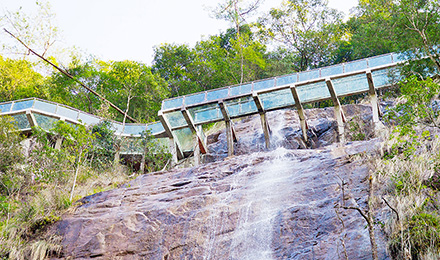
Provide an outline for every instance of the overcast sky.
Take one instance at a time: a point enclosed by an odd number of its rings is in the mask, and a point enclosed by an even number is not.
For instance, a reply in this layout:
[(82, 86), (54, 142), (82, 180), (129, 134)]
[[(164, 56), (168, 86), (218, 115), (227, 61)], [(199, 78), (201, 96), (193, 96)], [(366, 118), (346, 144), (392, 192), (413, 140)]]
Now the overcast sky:
[[(192, 46), (204, 36), (215, 35), (231, 26), (226, 22), (212, 18), (211, 11), (221, 0), (50, 0), (52, 12), (56, 13), (56, 23), (61, 32), (62, 40), (60, 44), (66, 47), (76, 46), (85, 53), (92, 54), (103, 60), (134, 60), (150, 64), (153, 58), (153, 47), (165, 43), (186, 43)], [(21, 6), (23, 11), (29, 13), (35, 10), (35, 0), (0, 0), (0, 13), (17, 10)], [(329, 5), (342, 11), (348, 16), (349, 10), (357, 4), (357, 0), (330, 0)], [(266, 11), (271, 7), (277, 7), (282, 0), (265, 0), (260, 12)], [(0, 37), (6, 37), (4, 33)]]

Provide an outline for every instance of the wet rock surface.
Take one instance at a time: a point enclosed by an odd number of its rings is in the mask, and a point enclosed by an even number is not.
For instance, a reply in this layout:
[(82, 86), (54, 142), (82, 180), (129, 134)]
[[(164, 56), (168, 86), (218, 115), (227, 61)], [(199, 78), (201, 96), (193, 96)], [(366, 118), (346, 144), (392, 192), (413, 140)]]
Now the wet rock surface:
[[(339, 209), (339, 216), (334, 206), (342, 202), (366, 208), (368, 185), (367, 177), (369, 170), (367, 165), (352, 159), (352, 155), (359, 153), (375, 153), (380, 145), (379, 139), (361, 142), (353, 142), (342, 147), (332, 143), (334, 127), (331, 120), (324, 121), (322, 114), (328, 113), (330, 119), (334, 111), (323, 109), (321, 115), (309, 113), (310, 122), (309, 126), (316, 135), (316, 149), (308, 149), (300, 137), (299, 125), (295, 125), (297, 115), (292, 111), (279, 112), (278, 117), (284, 120), (272, 121), (273, 131), (277, 133), (272, 138), (273, 143), (284, 146), (267, 151), (264, 147), (264, 138), (258, 130), (259, 118), (249, 118), (235, 125), (240, 141), (236, 145), (237, 156), (222, 159), (224, 147), (224, 132), (211, 137), (210, 151), (213, 162), (190, 168), (172, 170), (168, 172), (143, 175), (120, 188), (86, 197), (80, 201), (81, 205), (72, 213), (65, 215), (55, 228), (58, 233), (63, 236), (63, 257), (70, 259), (268, 259), (345, 259), (345, 250), (349, 259), (371, 259), (370, 241), (365, 221), (356, 211)], [(383, 234), (377, 232), (380, 259), (387, 259)], [(344, 199), (341, 188), (341, 180), (346, 183)], [(384, 216), (384, 209), (378, 209), (377, 216)]]

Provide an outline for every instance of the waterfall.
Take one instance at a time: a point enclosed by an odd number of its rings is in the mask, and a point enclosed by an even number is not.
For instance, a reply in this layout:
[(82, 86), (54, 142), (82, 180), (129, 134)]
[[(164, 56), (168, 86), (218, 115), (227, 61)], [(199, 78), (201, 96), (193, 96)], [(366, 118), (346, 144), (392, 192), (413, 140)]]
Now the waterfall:
[[(294, 180), (296, 171), (301, 169), (295, 169), (297, 159), (289, 155), (288, 150), (279, 146), (275, 151), (271, 152), (269, 158), (257, 166), (252, 165), (252, 161), (263, 156), (263, 153), (257, 153), (249, 158), (249, 166), (234, 174), (232, 183), (228, 192), (213, 205), (208, 222), (209, 228), (204, 259), (230, 259), (269, 260), (274, 259), (272, 245), (276, 216), (287, 206), (283, 203), (285, 200), (285, 196), (291, 188), (291, 184)], [(216, 247), (225, 246), (220, 235), (228, 231), (230, 224), (227, 219), (233, 212), (237, 215), (229, 242), (228, 256), (219, 256)], [(278, 111), (277, 120), (272, 127), (272, 139), (278, 142), (283, 138), (279, 132), (285, 125), (284, 115)]]

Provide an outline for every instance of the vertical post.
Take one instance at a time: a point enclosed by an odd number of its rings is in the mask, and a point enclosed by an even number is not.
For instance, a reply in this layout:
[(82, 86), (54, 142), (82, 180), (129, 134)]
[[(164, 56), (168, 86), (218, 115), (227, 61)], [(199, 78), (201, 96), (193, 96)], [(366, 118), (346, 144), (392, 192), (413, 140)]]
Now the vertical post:
[(38, 127), (38, 123), (37, 123), (34, 115), (31, 111), (27, 110), (26, 112), (26, 116), (28, 120), (31, 127)]
[(336, 94), (332, 81), (328, 78), (327, 77), (326, 82), (327, 86), (329, 90), (332, 100), (334, 104), (334, 113), (337, 121), (338, 131), (338, 141), (341, 143), (345, 143), (344, 129), (345, 117), (341, 106)]
[(234, 137), (232, 123), (230, 119), (227, 111), (223, 102), (221, 101), (218, 102), (221, 111), (224, 118), (225, 123), (225, 127), (227, 143), (228, 153), (228, 157), (233, 156), (234, 152)]
[(263, 130), (263, 131), (265, 138), (265, 144), (267, 149), (271, 148), (270, 147), (270, 133), (271, 133), (269, 125), (267, 121), (266, 113), (265, 112), (261, 101), (257, 93), (252, 93), (253, 98), (259, 112), (260, 116), (261, 123)]
[(291, 86), (290, 89), (294, 99), (296, 108), (297, 108), (298, 115), (300, 119), (300, 123), (303, 135), (304, 141), (307, 142), (307, 131), (308, 127), (304, 112), (304, 110), (301, 103), (295, 86)]
[(161, 110), (160, 112), (159, 110), (158, 115), (160, 120), (168, 137), (170, 142), (169, 145), (169, 149), (172, 154), (172, 159), (174, 163), (178, 163), (178, 159), (183, 159), (184, 156), (182, 151), (179, 146), (177, 139), (171, 129), (171, 126), (168, 121)]
[[(55, 148), (54, 146), (54, 148), (58, 150), (61, 149), (62, 141), (63, 141), (63, 137), (61, 136), (56, 136)], [(59, 120), (63, 122), (65, 122), (65, 118), (60, 118)]]
[(197, 141), (196, 144), (194, 148), (194, 165), (196, 166), (200, 165), (201, 162), (200, 158), (201, 154), (199, 144)]
[(380, 110), (376, 91), (375, 90), (374, 84), (371, 71), (369, 69), (366, 73), (368, 83), (369, 87), (369, 94), (372, 110), (373, 123), (375, 128), (375, 131), (382, 125), (380, 121)]

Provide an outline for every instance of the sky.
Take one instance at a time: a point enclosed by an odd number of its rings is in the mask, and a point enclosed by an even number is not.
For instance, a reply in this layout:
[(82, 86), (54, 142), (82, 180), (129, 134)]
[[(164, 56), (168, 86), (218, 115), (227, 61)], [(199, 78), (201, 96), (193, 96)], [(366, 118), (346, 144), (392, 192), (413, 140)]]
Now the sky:
[[(198, 41), (210, 35), (216, 35), (230, 27), (228, 22), (213, 18), (212, 9), (216, 7), (222, 0), (69, 0), (49, 0), (52, 12), (56, 14), (55, 22), (60, 31), (61, 38), (58, 43), (66, 48), (75, 46), (83, 53), (92, 54), (97, 58), (103, 60), (133, 60), (149, 64), (153, 61), (154, 47), (164, 43), (188, 44), (192, 47)], [(35, 0), (0, 0), (0, 14), (10, 11), (15, 11), (22, 7), (23, 12), (31, 13), (36, 11)], [(357, 4), (357, 0), (329, 0), (329, 6), (344, 12), (348, 18), (349, 10)], [(265, 0), (260, 9), (261, 13), (279, 5), (282, 0)], [(3, 37), (7, 37), (4, 33), (0, 35), (0, 44)]]

